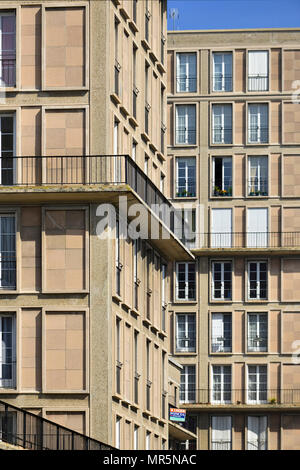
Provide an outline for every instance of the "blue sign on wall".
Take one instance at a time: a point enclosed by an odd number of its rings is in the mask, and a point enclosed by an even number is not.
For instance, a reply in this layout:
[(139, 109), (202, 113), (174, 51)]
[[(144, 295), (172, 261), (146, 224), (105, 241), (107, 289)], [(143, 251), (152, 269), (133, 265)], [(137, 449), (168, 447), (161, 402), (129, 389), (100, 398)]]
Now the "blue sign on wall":
[(169, 419), (172, 421), (181, 422), (185, 422), (186, 416), (186, 410), (180, 409), (170, 408), (170, 414)]

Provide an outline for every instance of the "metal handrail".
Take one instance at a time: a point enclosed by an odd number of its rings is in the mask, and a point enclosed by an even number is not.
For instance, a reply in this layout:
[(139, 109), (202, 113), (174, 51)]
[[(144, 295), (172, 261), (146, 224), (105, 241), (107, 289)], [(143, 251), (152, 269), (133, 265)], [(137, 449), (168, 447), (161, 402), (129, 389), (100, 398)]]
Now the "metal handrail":
[(251, 232), (195, 232), (198, 247), (201, 248), (254, 248), (300, 248), (300, 232), (296, 231), (290, 232)]
[(83, 434), (60, 425), (54, 422), (2, 401), (0, 401), (0, 440), (10, 444), (32, 450), (113, 450), (112, 446), (103, 443), (87, 436)]

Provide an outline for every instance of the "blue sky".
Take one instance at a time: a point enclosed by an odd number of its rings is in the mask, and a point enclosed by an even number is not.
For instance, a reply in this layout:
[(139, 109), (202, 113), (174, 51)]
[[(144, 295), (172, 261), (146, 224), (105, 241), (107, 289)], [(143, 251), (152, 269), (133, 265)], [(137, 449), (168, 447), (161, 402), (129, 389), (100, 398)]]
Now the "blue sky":
[(300, 0), (168, 0), (168, 29), (173, 31), (173, 21), (170, 17), (170, 10), (176, 8), (179, 13), (179, 17), (175, 22), (175, 30), (202, 29), (230, 29), (249, 28), (300, 27)]

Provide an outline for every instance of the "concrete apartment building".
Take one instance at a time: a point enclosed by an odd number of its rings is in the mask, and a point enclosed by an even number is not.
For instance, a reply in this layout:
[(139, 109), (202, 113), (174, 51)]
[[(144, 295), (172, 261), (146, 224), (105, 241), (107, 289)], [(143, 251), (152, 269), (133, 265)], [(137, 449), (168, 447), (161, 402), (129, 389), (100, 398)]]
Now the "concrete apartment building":
[[(0, 330), (2, 345), (0, 352), (0, 399), (120, 449), (168, 449), (169, 432), (173, 440), (188, 439), (189, 435), (176, 425), (168, 426), (168, 394), (175, 396), (179, 386), (181, 366), (169, 357), (167, 313), (173, 260), (193, 260), (193, 255), (174, 235), (165, 217), (150, 210), (151, 203), (171, 205), (163, 194), (166, 175), (166, 1), (23, 1), (0, 1), (1, 55), (1, 119), (0, 256), (1, 261)], [(169, 239), (132, 240), (122, 234), (129, 221), (129, 212), (118, 212), (120, 195), (133, 212), (134, 204), (141, 204), (149, 220), (155, 218), (159, 232), (168, 232)], [(114, 204), (118, 218), (113, 227), (113, 239), (99, 239), (97, 226), (101, 220), (98, 206), (105, 203)], [(18, 433), (18, 423), (13, 413), (5, 425), (13, 435)]]
[(168, 33), (168, 158), (170, 182), (168, 195), (175, 206), (183, 203), (189, 212), (198, 237), (188, 244), (196, 257), (195, 262), (174, 262), (174, 288), (170, 319), (173, 330), (170, 346), (173, 357), (182, 364), (180, 401), (190, 414), (197, 432), (197, 449), (299, 449), (300, 435), (300, 367), (298, 358), (300, 333), (299, 321), (300, 241), (299, 235), (300, 205), (299, 173), (300, 163), (300, 109), (298, 100), (300, 73), (300, 29), (173, 31)]

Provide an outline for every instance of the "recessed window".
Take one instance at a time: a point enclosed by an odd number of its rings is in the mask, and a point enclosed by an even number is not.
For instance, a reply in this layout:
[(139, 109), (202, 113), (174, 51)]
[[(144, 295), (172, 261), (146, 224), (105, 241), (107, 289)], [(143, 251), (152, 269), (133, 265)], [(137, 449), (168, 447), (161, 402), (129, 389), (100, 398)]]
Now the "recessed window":
[(268, 104), (248, 104), (248, 143), (268, 143), (269, 139), (268, 118)]
[(248, 316), (248, 352), (267, 352), (268, 336), (268, 319), (267, 314), (259, 313), (249, 313)]
[(176, 352), (196, 352), (196, 318), (195, 314), (176, 314)]
[(267, 416), (248, 416), (247, 423), (247, 450), (267, 450)]
[(232, 420), (231, 416), (212, 416), (211, 428), (211, 450), (231, 450), (232, 434)]
[(231, 370), (231, 366), (219, 365), (213, 365), (212, 368), (212, 403), (217, 404), (226, 404), (231, 403), (231, 389), (232, 383)]
[(267, 287), (268, 263), (265, 261), (252, 261), (248, 263), (248, 296), (249, 300), (266, 300), (268, 294)]
[(268, 156), (249, 156), (248, 161), (249, 167), (248, 196), (268, 196)]
[(6, 13), (2, 11), (0, 14), (0, 25), (1, 47), (1, 58), (0, 77), (1, 75), (0, 84), (1, 87), (16, 87), (16, 17), (14, 13), (10, 12)]
[(180, 157), (176, 159), (176, 197), (196, 197), (196, 158), (192, 157), (184, 158)]
[(176, 265), (176, 300), (196, 300), (196, 278), (195, 263), (191, 262), (178, 262)]
[(0, 343), (1, 347), (0, 354), (0, 388), (15, 388), (16, 384), (16, 341), (15, 320), (15, 316), (6, 314), (0, 314)]
[(261, 404), (267, 402), (267, 365), (248, 365), (248, 386), (247, 403), (252, 404)]
[(176, 105), (176, 144), (181, 145), (179, 144), (196, 145), (196, 105)]
[(180, 394), (180, 402), (191, 403), (195, 402), (196, 398), (196, 365), (184, 365), (181, 371)]
[(215, 103), (212, 107), (212, 138), (213, 144), (232, 144), (232, 105), (230, 104), (220, 105)]
[(212, 300), (232, 300), (232, 263), (228, 261), (220, 262), (212, 262)]
[(212, 313), (211, 334), (211, 351), (214, 353), (224, 353), (232, 351), (232, 316), (230, 312), (225, 314), (221, 313)]

